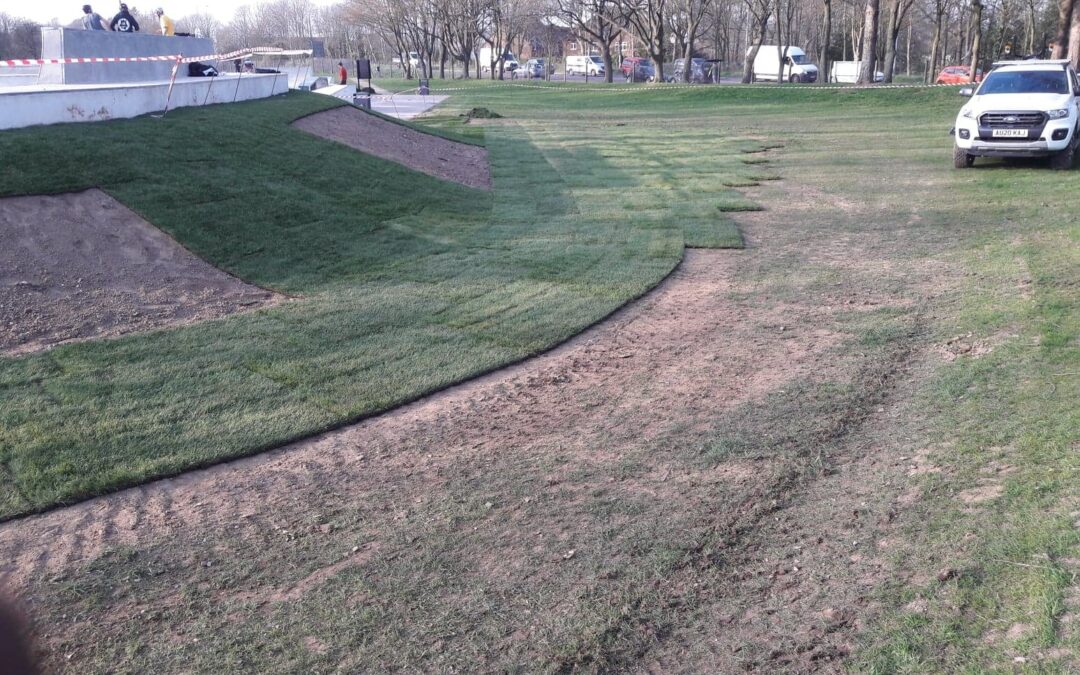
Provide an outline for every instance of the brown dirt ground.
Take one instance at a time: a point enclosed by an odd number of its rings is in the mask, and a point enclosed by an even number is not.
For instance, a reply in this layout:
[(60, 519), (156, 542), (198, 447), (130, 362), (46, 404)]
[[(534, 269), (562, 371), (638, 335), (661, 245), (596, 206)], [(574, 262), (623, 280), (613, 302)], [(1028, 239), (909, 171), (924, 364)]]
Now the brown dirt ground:
[[(898, 383), (869, 414), (874, 433), (857, 434), (814, 481), (793, 484), (779, 456), (732, 457), (712, 467), (689, 465), (664, 447), (665, 440), (708, 436), (706, 420), (781, 390), (794, 381), (842, 380), (851, 373), (834, 349), (847, 337), (841, 315), (883, 307), (905, 307), (943, 275), (940, 266), (908, 267), (894, 263), (869, 232), (832, 240), (785, 226), (793, 213), (765, 212), (739, 215), (749, 243), (746, 251), (688, 250), (682, 266), (661, 286), (608, 321), (543, 356), (472, 381), (359, 424), (268, 453), (143, 486), (0, 526), (0, 582), (28, 590), (45, 577), (73, 573), (111, 547), (257, 550), (269, 560), (290, 543), (269, 538), (267, 532), (302, 532), (317, 503), (320, 514), (362, 508), (362, 526), (318, 529), (322, 549), (338, 552), (333, 560), (288, 572), (234, 594), (232, 601), (292, 600), (347, 568), (373, 569), (381, 560), (405, 560), (425, 536), (422, 526), (404, 543), (398, 534), (405, 523), (429, 523), (475, 479), (494, 492), (517, 480), (531, 496), (507, 494), (484, 505), (500, 515), (463, 536), (470, 545), (460, 552), (483, 583), (519, 589), (604, 557), (586, 530), (597, 490), (637, 503), (662, 504), (684, 524), (721, 535), (724, 582), (703, 590), (693, 568), (656, 583), (676, 600), (701, 593), (696, 609), (633, 663), (633, 669), (648, 672), (837, 672), (866, 616), (873, 612), (872, 592), (886, 577), (893, 518), (910, 503), (910, 457), (894, 453), (903, 387), (920, 360), (902, 367)], [(763, 276), (795, 261), (851, 275), (868, 274), (905, 281), (901, 284), (847, 285), (769, 298)], [(96, 641), (99, 633), (129, 620), (130, 607), (105, 608), (83, 635), (59, 633), (44, 641)], [(629, 449), (655, 443), (645, 470), (601, 481), (595, 476), (616, 475)], [(538, 640), (526, 623), (513, 632), (518, 645)], [(731, 510), (715, 511), (709, 505), (732, 504)], [(531, 563), (541, 541), (539, 569)]]
[(347, 145), (357, 150), (399, 163), (411, 169), (478, 189), (492, 190), (492, 182), (486, 148), (452, 141), (385, 120), (351, 106), (343, 106), (297, 119), (292, 125), (306, 132)]
[(52, 196), (31, 196), (0, 199), (0, 354), (15, 355), (42, 350), (65, 342), (113, 336), (216, 318), (280, 301), (280, 296), (236, 279), (191, 254), (170, 237), (100, 190), (95, 190)]

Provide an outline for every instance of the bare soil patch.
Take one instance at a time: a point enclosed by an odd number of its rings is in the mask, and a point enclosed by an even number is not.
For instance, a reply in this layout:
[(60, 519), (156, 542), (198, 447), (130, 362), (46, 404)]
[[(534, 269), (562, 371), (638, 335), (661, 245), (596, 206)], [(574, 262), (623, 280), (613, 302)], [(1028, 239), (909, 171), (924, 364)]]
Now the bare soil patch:
[(15, 355), (42, 350), (66, 342), (119, 335), (216, 318), (278, 302), (281, 297), (269, 291), (249, 285), (201, 260), (143, 218), (98, 189), (53, 196), (34, 196), (0, 199), (0, 354)]
[(347, 145), (357, 150), (399, 163), (411, 169), (478, 189), (492, 190), (492, 182), (486, 148), (452, 141), (391, 122), (351, 106), (342, 106), (296, 120), (293, 126), (311, 134)]

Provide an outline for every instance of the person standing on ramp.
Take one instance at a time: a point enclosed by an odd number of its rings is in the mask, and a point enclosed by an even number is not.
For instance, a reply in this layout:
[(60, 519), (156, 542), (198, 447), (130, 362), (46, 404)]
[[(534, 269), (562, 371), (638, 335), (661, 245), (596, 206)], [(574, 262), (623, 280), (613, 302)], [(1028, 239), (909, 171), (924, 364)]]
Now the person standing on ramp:
[(163, 8), (159, 7), (154, 11), (155, 16), (157, 16), (159, 23), (160, 34), (164, 36), (171, 36), (175, 35), (175, 29), (173, 20), (164, 14)]
[(91, 5), (83, 5), (82, 9), (84, 13), (82, 20), (82, 25), (85, 30), (101, 30), (106, 31), (110, 30), (107, 22), (97, 13), (93, 11)]
[(126, 3), (120, 3), (120, 10), (113, 18), (111, 22), (112, 31), (129, 33), (138, 32), (140, 29), (138, 22), (130, 13)]

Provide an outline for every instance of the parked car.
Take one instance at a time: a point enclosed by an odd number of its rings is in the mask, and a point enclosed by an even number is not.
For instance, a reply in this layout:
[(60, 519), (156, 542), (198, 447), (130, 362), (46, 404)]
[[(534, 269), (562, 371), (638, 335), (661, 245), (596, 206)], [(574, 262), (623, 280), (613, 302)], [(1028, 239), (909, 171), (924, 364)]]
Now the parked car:
[[(939, 74), (935, 80), (935, 84), (965, 84), (970, 82), (970, 66), (964, 65), (945, 67)], [(982, 70), (978, 69), (976, 72), (975, 82), (981, 82), (983, 75)]]
[(534, 61), (538, 63), (545, 71), (546, 75), (553, 75), (556, 69), (554, 64), (548, 62), (543, 58), (530, 59), (530, 61)]
[(526, 79), (545, 78), (547, 73), (544, 62), (539, 59), (530, 59), (525, 64), (514, 70), (512, 75), (514, 79)]
[[(703, 58), (692, 58), (689, 81), (695, 83), (705, 83), (714, 81), (712, 68), (713, 62)], [(679, 82), (683, 80), (685, 65), (685, 59), (677, 59), (674, 63), (674, 70), (673, 74), (669, 79), (670, 82)]]
[(566, 59), (566, 74), (571, 75), (578, 74), (592, 76), (604, 76), (606, 72), (602, 58), (596, 55), (588, 56), (579, 56), (568, 56)]
[(656, 75), (655, 69), (652, 63), (647, 59), (640, 57), (627, 57), (623, 59), (620, 67), (621, 71), (627, 82), (645, 82), (652, 81)]
[(1080, 85), (1076, 73), (1066, 60), (1030, 60), (996, 63), (977, 89), (967, 87), (960, 90), (960, 94), (972, 98), (959, 110), (954, 127), (954, 166), (959, 169), (972, 166), (977, 157), (1049, 157), (1052, 169), (1071, 169), (1080, 136)]

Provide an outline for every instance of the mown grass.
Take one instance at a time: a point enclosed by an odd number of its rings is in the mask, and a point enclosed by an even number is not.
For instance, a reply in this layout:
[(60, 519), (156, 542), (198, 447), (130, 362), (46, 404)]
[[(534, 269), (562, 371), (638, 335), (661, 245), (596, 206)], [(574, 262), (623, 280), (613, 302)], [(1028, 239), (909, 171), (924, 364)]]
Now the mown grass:
[[(742, 273), (759, 289), (742, 300), (775, 303), (871, 288), (914, 300), (912, 305), (852, 314), (840, 322), (858, 336), (837, 355), (860, 367), (850, 383), (798, 382), (755, 403), (710, 418), (709, 433), (676, 431), (650, 442), (623, 442), (617, 467), (599, 465), (551, 489), (544, 478), (565, 460), (557, 446), (523, 459), (510, 451), (445, 474), (445, 488), (428, 503), (405, 509), (395, 485), (381, 485), (345, 506), (332, 495), (286, 533), (268, 527), (255, 544), (178, 528), (172, 541), (106, 552), (65, 577), (35, 580), (32, 595), (44, 625), (61, 627), (53, 660), (77, 651), (75, 667), (171, 671), (244, 669), (261, 671), (410, 669), (601, 670), (639, 667), (660, 650), (681, 655), (708, 648), (709, 636), (738, 627), (708, 620), (710, 603), (725, 602), (733, 581), (723, 561), (743, 543), (722, 527), (745, 495), (700, 483), (676, 509), (641, 492), (619, 497), (604, 490), (610, 478), (649, 473), (657, 457), (687, 470), (737, 457), (780, 456), (790, 490), (774, 497), (798, 504), (799, 472), (811, 475), (836, 451), (910, 454), (929, 445), (939, 473), (913, 478), (922, 500), (901, 517), (881, 604), (847, 664), (854, 673), (1065, 672), (1080, 646), (1064, 620), (1076, 591), (1076, 438), (1080, 336), (1075, 208), (1080, 172), (1052, 173), (1038, 162), (952, 171), (946, 132), (958, 103), (949, 91), (678, 90), (614, 95), (476, 87), (431, 122), (453, 133), (478, 133), (455, 114), (481, 104), (510, 118), (483, 128), (494, 158), (519, 152), (540, 177), (530, 183), (499, 172), (486, 228), (522, 232), (508, 195), (533, 195), (540, 221), (605, 217), (637, 233), (660, 256), (656, 276), (685, 241), (694, 241), (693, 220), (742, 199), (735, 191), (711, 192), (715, 185), (778, 169), (806, 208), (799, 221), (778, 225), (835, 243), (838, 256), (852, 236), (879, 242), (875, 262), (941, 273), (939, 288), (894, 288), (901, 278), (867, 266), (839, 279), (828, 265), (780, 255)], [(381, 540), (387, 554), (335, 576), (297, 602), (254, 606), (239, 590), (277, 588), (341, 558), (318, 533), (326, 522), (361, 546)], [(888, 439), (865, 428), (902, 364), (921, 357), (929, 370), (911, 401), (901, 402)], [(97, 345), (38, 357), (39, 383), (93, 366), (70, 356)], [(995, 347), (989, 354), (943, 362), (932, 354), (952, 337), (966, 334)], [(492, 319), (486, 299), (459, 291), (453, 332)], [(281, 381), (304, 382), (304, 368), (329, 366), (304, 362), (301, 344), (291, 361), (261, 361), (256, 367)], [(536, 258), (544, 243), (521, 237), (521, 263), (537, 277), (554, 274)], [(572, 531), (577, 557), (562, 560), (566, 540), (531, 534), (538, 522)], [(973, 506), (959, 500), (961, 491), (997, 481), (1002, 496)], [(784, 142), (782, 160), (751, 152), (766, 143)], [(273, 409), (271, 396), (256, 391), (249, 414)], [(438, 435), (392, 451), (422, 453)], [(304, 330), (308, 315), (296, 314), (289, 334)], [(309, 635), (323, 638), (326, 652), (305, 644)], [(1016, 640), (1005, 635), (1016, 624), (1029, 625)], [(569, 255), (574, 270), (597, 270)], [(84, 618), (104, 616), (116, 622), (99, 626)], [(485, 552), (512, 552), (491, 564)], [(315, 344), (337, 360), (336, 345)], [(143, 336), (116, 345), (161, 339)]]
[[(279, 307), (194, 326), (113, 340), (65, 345), (39, 355), (0, 359), (0, 486), (0, 519), (279, 445), (357, 419), (551, 347), (654, 286), (679, 262), (683, 246), (740, 246), (740, 234), (716, 206), (743, 200), (734, 189), (704, 190), (716, 175), (741, 175), (738, 152), (757, 143), (704, 131), (675, 145), (642, 127), (616, 127), (616, 110), (597, 116), (592, 126), (567, 134), (536, 124), (525, 106), (507, 124), (479, 131), (451, 113), (431, 127), (439, 134), (487, 143), (496, 188), (491, 195), (441, 181), (288, 128), (289, 121), (338, 103), (326, 97), (292, 94), (270, 101), (176, 111), (167, 118), (31, 129), (0, 133), (0, 195), (56, 193), (99, 186), (169, 233), (198, 255), (245, 280), (298, 297)], [(690, 148), (708, 150), (686, 164)]]

